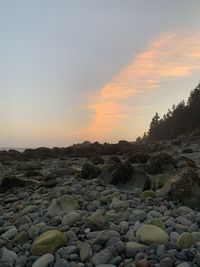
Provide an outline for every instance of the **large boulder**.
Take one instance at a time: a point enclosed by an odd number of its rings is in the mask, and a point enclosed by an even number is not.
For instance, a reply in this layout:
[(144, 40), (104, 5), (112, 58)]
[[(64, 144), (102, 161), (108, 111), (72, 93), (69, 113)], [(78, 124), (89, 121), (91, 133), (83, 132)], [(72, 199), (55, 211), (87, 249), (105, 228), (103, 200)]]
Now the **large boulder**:
[(148, 224), (143, 224), (136, 233), (136, 235), (138, 239), (139, 242), (146, 245), (150, 245), (155, 243), (156, 244), (164, 244), (168, 242), (169, 240), (169, 236), (164, 230), (157, 226)]
[(143, 164), (141, 163), (146, 163), (148, 161), (149, 155), (148, 153), (142, 153), (136, 152), (138, 153), (134, 153), (130, 155), (127, 159), (128, 161), (135, 164), (139, 163)]
[(166, 152), (158, 152), (153, 154), (152, 154), (148, 161), (147, 162), (147, 170), (149, 174), (159, 174), (169, 170), (170, 169), (176, 169), (176, 163), (172, 155)]
[(90, 163), (86, 162), (82, 167), (81, 174), (80, 173), (81, 178), (86, 179), (90, 179), (97, 178), (99, 175), (101, 171), (102, 170), (98, 167)]
[(45, 232), (42, 234), (33, 242), (31, 250), (32, 255), (42, 256), (43, 255), (49, 253), (54, 254), (59, 248), (64, 247), (66, 246), (67, 242), (64, 234), (61, 232), (57, 230), (53, 230)]
[(12, 188), (20, 187), (31, 186), (39, 185), (40, 183), (38, 181), (31, 179), (20, 178), (16, 176), (6, 176), (0, 179), (0, 193), (4, 193), (8, 190)]
[(57, 199), (53, 199), (48, 209), (48, 214), (53, 217), (58, 215), (63, 212), (67, 212), (72, 210), (76, 210), (79, 209), (79, 205), (73, 197), (67, 195), (63, 195), (65, 196), (60, 197)]
[(160, 195), (171, 200), (180, 201), (185, 205), (190, 207), (193, 208), (200, 208), (200, 201), (199, 197), (200, 193), (200, 178), (196, 171), (194, 169), (190, 168), (186, 168), (168, 181), (160, 191)]
[(190, 167), (196, 169), (197, 167), (197, 165), (196, 165), (195, 161), (188, 157), (181, 155), (183, 156), (181, 156), (177, 158), (176, 159), (176, 164), (179, 169), (182, 169), (186, 167)]
[(122, 189), (127, 189), (131, 190), (134, 188), (140, 188), (143, 190), (142, 191), (150, 188), (150, 184), (151, 184), (149, 177), (142, 171), (133, 167), (128, 161), (122, 162), (117, 163), (113, 163), (106, 166), (100, 175), (99, 179), (102, 184), (104, 185), (113, 184), (117, 186)]

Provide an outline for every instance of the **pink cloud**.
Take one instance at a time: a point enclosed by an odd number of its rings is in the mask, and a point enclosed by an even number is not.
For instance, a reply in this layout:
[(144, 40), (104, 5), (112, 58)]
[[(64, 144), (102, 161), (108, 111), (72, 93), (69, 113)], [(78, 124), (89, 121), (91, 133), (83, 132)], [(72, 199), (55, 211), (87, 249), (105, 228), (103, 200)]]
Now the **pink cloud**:
[(138, 93), (153, 90), (158, 89), (160, 85), (166, 81), (183, 77), (190, 75), (194, 71), (200, 70), (200, 35), (195, 35), (191, 36), (179, 35), (172, 33), (167, 33), (160, 36), (148, 44), (146, 50), (134, 56), (132, 62), (118, 73), (109, 83), (105, 84), (96, 95), (89, 99), (87, 107), (92, 113), (89, 125), (87, 127), (82, 133), (89, 137), (98, 139), (104, 136), (110, 131), (117, 130), (120, 126), (120, 122), (126, 118), (127, 114), (127, 108), (126, 101)]

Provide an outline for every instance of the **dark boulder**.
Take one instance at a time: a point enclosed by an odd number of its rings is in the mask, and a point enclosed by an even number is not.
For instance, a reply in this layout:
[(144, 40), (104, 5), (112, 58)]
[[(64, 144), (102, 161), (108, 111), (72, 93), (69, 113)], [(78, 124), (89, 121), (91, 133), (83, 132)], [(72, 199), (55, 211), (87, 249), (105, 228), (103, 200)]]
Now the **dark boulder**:
[(121, 161), (119, 157), (117, 156), (112, 156), (110, 157), (108, 162), (111, 163), (121, 163)]
[(82, 169), (80, 175), (81, 178), (86, 179), (90, 179), (97, 178), (99, 175), (101, 171), (101, 169), (99, 167), (95, 166), (90, 163), (86, 162), (87, 163), (83, 164)]
[(143, 172), (142, 171), (135, 168), (127, 161), (123, 162), (116, 163), (110, 164), (108, 164), (104, 169), (100, 175), (99, 179), (102, 184), (105, 185), (112, 184), (116, 185), (121, 188), (127, 189), (140, 188), (143, 190), (149, 189), (151, 184), (149, 177)]
[(198, 174), (194, 169), (190, 168), (186, 168), (168, 181), (166, 183), (160, 192), (161, 196), (165, 197), (168, 199), (182, 202), (183, 204), (192, 208), (200, 208), (200, 178)]
[(130, 155), (127, 159), (129, 162), (134, 163), (146, 163), (148, 161), (149, 155), (150, 154), (144, 153), (134, 153)]
[(0, 181), (0, 193), (4, 193), (8, 190), (12, 188), (22, 187), (29, 186), (39, 185), (40, 183), (37, 181), (31, 179), (25, 179), (14, 176), (4, 176)]
[(190, 167), (196, 169), (197, 167), (196, 163), (191, 159), (189, 157), (183, 156), (181, 156), (176, 159), (176, 164), (178, 168), (182, 169), (186, 167)]
[(173, 168), (175, 169), (176, 167), (176, 163), (172, 155), (166, 152), (159, 152), (151, 155), (151, 156), (147, 162), (147, 170), (149, 174), (156, 174), (163, 173), (166, 169)]
[(95, 157), (91, 157), (90, 160), (94, 165), (101, 165), (105, 163), (105, 161), (102, 157), (94, 156)]
[(190, 154), (194, 152), (193, 149), (189, 148), (185, 148), (187, 149), (183, 149), (182, 153), (185, 154)]

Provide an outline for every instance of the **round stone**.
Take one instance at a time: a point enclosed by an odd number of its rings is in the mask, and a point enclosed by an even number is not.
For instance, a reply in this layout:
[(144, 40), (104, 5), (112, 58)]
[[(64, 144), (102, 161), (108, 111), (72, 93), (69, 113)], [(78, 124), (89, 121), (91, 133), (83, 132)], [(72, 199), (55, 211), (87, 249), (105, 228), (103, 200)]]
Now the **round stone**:
[(33, 243), (31, 250), (31, 253), (34, 255), (40, 256), (44, 254), (50, 253), (52, 254), (56, 252), (59, 248), (67, 246), (66, 245), (66, 240), (65, 235), (61, 232), (57, 230), (51, 230), (53, 231), (49, 231), (45, 232), (38, 237)]
[(142, 225), (140, 229), (136, 232), (136, 236), (137, 236), (139, 242), (143, 244), (148, 245), (155, 243), (156, 244), (164, 244), (168, 242), (169, 238), (168, 234), (162, 229), (159, 227), (152, 225), (144, 224), (146, 225)]

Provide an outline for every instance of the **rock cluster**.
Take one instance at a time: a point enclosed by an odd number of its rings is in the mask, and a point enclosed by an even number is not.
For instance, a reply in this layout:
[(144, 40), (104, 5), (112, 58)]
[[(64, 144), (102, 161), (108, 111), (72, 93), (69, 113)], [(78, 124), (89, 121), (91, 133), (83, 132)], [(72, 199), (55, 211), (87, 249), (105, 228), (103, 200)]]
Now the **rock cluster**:
[[(117, 266), (122, 267), (168, 267), (172, 266), (185, 267), (200, 267), (200, 211), (198, 211), (199, 195), (200, 190), (198, 168), (186, 169), (175, 179), (173, 175), (167, 182), (162, 189), (155, 191), (152, 185), (152, 175), (160, 175), (165, 170), (180, 171), (181, 166), (188, 167), (183, 159), (177, 160), (165, 153), (153, 155), (142, 153), (128, 155), (133, 164), (128, 161), (119, 157), (92, 158), (90, 162), (84, 158), (32, 160), (27, 162), (8, 163), (0, 164), (0, 174), (3, 178), (0, 187), (1, 191), (0, 196), (0, 267), (113, 267)], [(10, 187), (6, 184), (5, 180), (10, 181)], [(191, 191), (186, 186), (190, 182)]]

